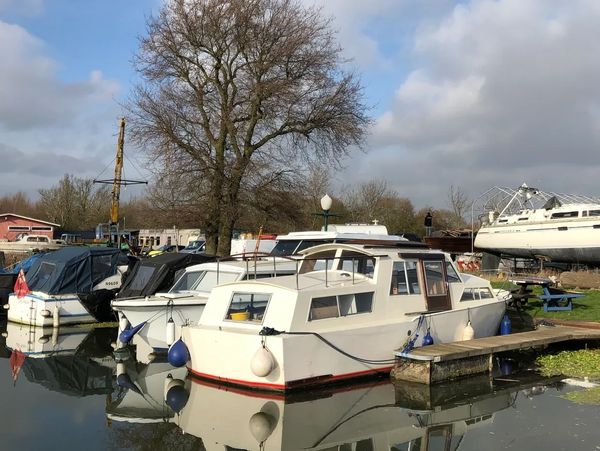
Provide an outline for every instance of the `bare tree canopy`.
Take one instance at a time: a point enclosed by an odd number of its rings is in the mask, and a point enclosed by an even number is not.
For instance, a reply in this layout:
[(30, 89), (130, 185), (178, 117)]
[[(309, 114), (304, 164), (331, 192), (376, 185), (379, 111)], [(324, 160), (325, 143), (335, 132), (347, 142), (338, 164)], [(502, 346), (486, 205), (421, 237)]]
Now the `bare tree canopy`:
[(265, 179), (274, 182), (291, 177), (295, 171), (312, 161), (339, 162), (353, 146), (362, 147), (369, 122), (360, 83), (355, 74), (343, 71), (340, 50), (328, 20), (318, 8), (306, 8), (297, 0), (169, 0), (157, 16), (150, 19), (135, 62), (143, 81), (136, 89), (129, 106), (135, 138), (148, 150), (156, 163), (177, 168), (182, 174), (193, 173), (197, 180), (195, 194), (202, 205), (199, 218), (206, 231), (208, 250), (224, 254), (229, 252), (231, 234), (240, 214), (240, 205), (249, 192), (255, 194)]
[(50, 222), (59, 223), (64, 230), (93, 230), (98, 223), (105, 222), (109, 216), (109, 209), (110, 189), (107, 185), (96, 188), (92, 179), (82, 179), (66, 173), (55, 187), (39, 190), (40, 198), (38, 205)]

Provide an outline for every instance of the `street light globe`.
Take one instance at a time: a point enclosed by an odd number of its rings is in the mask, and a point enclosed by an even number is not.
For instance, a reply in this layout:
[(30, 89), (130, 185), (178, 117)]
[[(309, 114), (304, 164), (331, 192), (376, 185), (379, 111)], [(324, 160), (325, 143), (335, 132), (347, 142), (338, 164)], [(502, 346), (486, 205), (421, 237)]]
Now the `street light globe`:
[(331, 197), (326, 194), (320, 199), (320, 202), (321, 206), (324, 211), (328, 211), (330, 210), (332, 205), (332, 201)]

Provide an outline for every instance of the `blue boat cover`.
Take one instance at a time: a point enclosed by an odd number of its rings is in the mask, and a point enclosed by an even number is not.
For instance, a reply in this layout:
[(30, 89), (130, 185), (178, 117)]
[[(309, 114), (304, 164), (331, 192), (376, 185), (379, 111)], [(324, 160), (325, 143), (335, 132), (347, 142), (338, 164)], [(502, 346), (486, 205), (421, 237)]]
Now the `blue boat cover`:
[(120, 250), (115, 248), (101, 247), (71, 246), (44, 255), (33, 263), (26, 276), (28, 286), (31, 291), (39, 291), (54, 295), (58, 294), (81, 293), (90, 293), (93, 287), (106, 278), (117, 273), (117, 266), (129, 264), (127, 258)]

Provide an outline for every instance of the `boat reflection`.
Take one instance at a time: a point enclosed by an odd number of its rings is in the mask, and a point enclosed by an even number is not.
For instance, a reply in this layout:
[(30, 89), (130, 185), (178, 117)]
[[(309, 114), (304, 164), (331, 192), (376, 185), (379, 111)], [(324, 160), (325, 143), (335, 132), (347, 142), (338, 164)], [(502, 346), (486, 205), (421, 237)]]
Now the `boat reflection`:
[(133, 423), (169, 422), (173, 420), (187, 400), (190, 382), (185, 380), (187, 372), (186, 368), (175, 369), (168, 362), (156, 362), (147, 364), (129, 361), (117, 363), (117, 381), (118, 389), (106, 409), (107, 418), (112, 421), (123, 421)]
[(402, 383), (397, 386), (387, 381), (359, 387), (287, 397), (246, 392), (193, 380), (189, 398), (180, 415), (179, 424), (184, 432), (202, 438), (206, 450), (240, 449), (251, 450), (333, 449), (338, 450), (456, 450), (464, 435), (470, 430), (492, 422), (494, 414), (512, 405), (521, 386), (519, 379), (507, 384), (495, 384), (487, 377), (470, 379), (468, 383), (429, 386)]
[(112, 356), (111, 340), (114, 340), (115, 330), (98, 328), (64, 327), (57, 329), (30, 326), (7, 322), (4, 336), (6, 350), (13, 354), (19, 354), (22, 358), (16, 359), (18, 368), (14, 368), (12, 354), (11, 363), (13, 374), (13, 384), (16, 384), (18, 375), (23, 374), (30, 382), (42, 385), (49, 390), (72, 396), (83, 396), (103, 394), (108, 395), (114, 390), (114, 380), (115, 362)]

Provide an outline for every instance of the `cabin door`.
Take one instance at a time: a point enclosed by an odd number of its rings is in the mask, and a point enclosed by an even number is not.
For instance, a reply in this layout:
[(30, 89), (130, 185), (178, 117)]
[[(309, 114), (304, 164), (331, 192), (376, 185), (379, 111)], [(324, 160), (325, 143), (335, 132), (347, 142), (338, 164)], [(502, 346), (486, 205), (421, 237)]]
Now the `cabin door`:
[(446, 271), (446, 266), (444, 260), (421, 260), (422, 273), (425, 286), (425, 294), (428, 311), (435, 311), (450, 310), (451, 306)]

